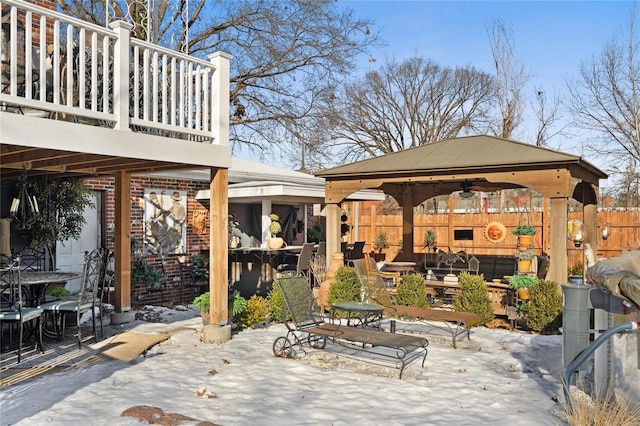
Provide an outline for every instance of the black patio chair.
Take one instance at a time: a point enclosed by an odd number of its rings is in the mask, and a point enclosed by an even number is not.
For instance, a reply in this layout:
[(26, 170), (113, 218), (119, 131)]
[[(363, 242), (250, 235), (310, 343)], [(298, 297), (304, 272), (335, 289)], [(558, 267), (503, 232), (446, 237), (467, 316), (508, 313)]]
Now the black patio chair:
[(53, 315), (54, 323), (54, 329), (58, 340), (61, 340), (64, 332), (67, 314), (76, 314), (78, 348), (81, 348), (82, 339), (81, 316), (84, 312), (92, 311), (92, 322), (95, 341), (98, 342), (98, 337), (96, 325), (96, 307), (99, 307), (98, 294), (98, 289), (101, 283), (105, 278), (104, 270), (108, 256), (105, 249), (100, 249), (85, 253), (81, 282), (81, 286), (78, 295), (42, 304), (41, 307), (44, 311)]
[[(34, 321), (36, 322), (37, 340), (36, 345), (43, 353), (42, 332), (42, 321), (43, 309), (38, 307), (26, 307), (22, 297), (23, 293), (22, 289), (20, 259), (16, 258), (3, 272), (0, 276), (0, 286), (3, 290), (0, 296), (0, 330), (3, 323), (18, 324), (18, 348), (17, 363), (21, 362), (21, 354), (24, 337), (27, 331), (25, 324)], [(11, 326), (8, 333), (11, 346), (12, 334)]]

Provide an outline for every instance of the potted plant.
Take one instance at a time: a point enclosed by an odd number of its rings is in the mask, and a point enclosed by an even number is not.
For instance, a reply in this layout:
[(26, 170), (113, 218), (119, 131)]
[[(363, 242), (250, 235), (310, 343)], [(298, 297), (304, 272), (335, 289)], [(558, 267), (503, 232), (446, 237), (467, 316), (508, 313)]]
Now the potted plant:
[(381, 231), (373, 242), (372, 244), (373, 248), (378, 253), (373, 253), (373, 256), (376, 261), (383, 261), (386, 257), (382, 250), (389, 247), (389, 242), (387, 232)]
[[(238, 290), (234, 290), (231, 295), (230, 293), (228, 310), (229, 314), (229, 323), (231, 323), (234, 316), (240, 314), (246, 310), (247, 304), (247, 300), (243, 298)], [(203, 325), (209, 325), (210, 323), (209, 317), (210, 299), (210, 292), (206, 292), (194, 298), (192, 305), (200, 309), (202, 320), (203, 318)]]
[(423, 241), (424, 245), (422, 247), (427, 249), (424, 259), (424, 264), (426, 265), (428, 261), (427, 259), (427, 255), (432, 249), (435, 254), (437, 249), (437, 245), (436, 240), (437, 237), (435, 231), (428, 229), (425, 233)]
[(271, 249), (277, 249), (281, 248), (284, 244), (284, 239), (276, 235), (282, 231), (281, 223), (280, 225), (279, 221), (279, 217), (276, 213), (272, 213), (268, 216), (271, 220), (269, 227), (269, 232), (271, 233), (271, 237), (268, 242), (268, 247)]
[(533, 251), (529, 249), (525, 249), (527, 250), (520, 251), (516, 256), (518, 264), (518, 271), (521, 273), (525, 273), (530, 271), (531, 267), (531, 263), (535, 255)]
[(199, 295), (193, 300), (192, 305), (200, 309), (201, 315), (203, 321), (203, 325), (209, 325), (210, 322), (209, 317), (210, 299), (210, 295), (209, 291)]
[(514, 229), (513, 234), (518, 237), (518, 246), (531, 246), (533, 238), (536, 232), (536, 228), (531, 225), (519, 225)]
[(512, 275), (508, 280), (510, 287), (517, 291), (519, 299), (528, 300), (528, 288), (538, 282), (538, 278), (533, 275), (523, 274)]

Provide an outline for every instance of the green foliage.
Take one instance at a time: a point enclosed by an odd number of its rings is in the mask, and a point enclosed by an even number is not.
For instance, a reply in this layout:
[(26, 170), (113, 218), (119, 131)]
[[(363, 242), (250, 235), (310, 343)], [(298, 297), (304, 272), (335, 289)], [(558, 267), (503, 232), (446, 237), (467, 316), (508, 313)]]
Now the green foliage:
[(282, 228), (280, 223), (279, 222), (279, 216), (273, 213), (269, 215), (269, 216), (272, 222), (269, 226), (269, 230), (272, 236), (272, 237), (276, 237), (277, 234), (281, 232)]
[(527, 305), (527, 312), (526, 321), (528, 328), (533, 331), (550, 334), (558, 331), (562, 324), (562, 295), (559, 290), (558, 283), (551, 281), (542, 280), (530, 287), (529, 292), (529, 302)]
[(321, 226), (317, 224), (314, 225), (307, 228), (307, 242), (309, 242), (320, 243), (323, 239)]
[(534, 275), (522, 274), (516, 274), (509, 278), (508, 282), (511, 288), (516, 289), (524, 287), (530, 287), (538, 282), (538, 278)]
[(377, 236), (372, 245), (373, 245), (374, 249), (379, 251), (380, 252), (385, 248), (389, 247), (389, 242), (387, 233), (383, 231), (381, 231)]
[(30, 247), (35, 248), (41, 246), (45, 246), (50, 254), (49, 270), (55, 270), (56, 246), (57, 241), (64, 241), (70, 239), (79, 239), (83, 227), (86, 223), (83, 213), (87, 207), (93, 207), (90, 188), (79, 178), (72, 177), (58, 178), (50, 178), (46, 176), (35, 176), (27, 181), (28, 188), (31, 195), (35, 197), (38, 202), (41, 220), (36, 221), (29, 229), (24, 231), (25, 243)]
[(209, 280), (209, 258), (204, 258), (196, 254), (193, 258), (193, 279), (197, 282), (205, 281), (208, 282)]
[(329, 291), (328, 302), (330, 305), (341, 302), (356, 301), (360, 301), (361, 297), (361, 285), (354, 268), (343, 266), (336, 271), (335, 280)]
[(421, 307), (422, 308), (428, 308), (429, 304), (428, 300), (423, 276), (419, 274), (406, 274), (402, 276), (397, 288), (396, 302), (400, 305)]
[[(271, 312), (271, 318), (273, 322), (282, 322), (283, 317), (282, 316), (285, 309), (285, 304), (284, 297), (278, 285), (277, 286), (277, 279), (267, 297), (268, 299)], [(291, 319), (290, 315), (287, 311), (286, 315), (286, 319), (289, 320)]]
[(535, 253), (531, 250), (527, 249), (528, 250), (521, 251), (516, 254), (516, 258), (519, 260), (531, 260), (535, 257)]
[(485, 281), (483, 275), (472, 275), (463, 271), (459, 276), (459, 283), (462, 291), (454, 298), (453, 310), (460, 312), (469, 312), (479, 314), (481, 319), (478, 325), (483, 325), (494, 319), (494, 314), (490, 298), (489, 298)]
[(135, 258), (132, 265), (131, 276), (131, 281), (145, 283), (147, 288), (159, 288), (162, 284), (163, 275), (159, 269), (154, 267), (149, 264), (146, 256), (140, 256), (142, 257)]
[(240, 330), (248, 328), (253, 328), (256, 323), (266, 323), (270, 310), (269, 300), (263, 296), (253, 295), (247, 302), (245, 310), (234, 318)]
[(514, 229), (513, 234), (514, 235), (535, 235), (536, 231), (535, 227), (531, 225), (519, 225)]
[[(234, 317), (239, 315), (243, 313), (247, 308), (247, 300), (243, 298), (238, 290), (235, 290), (230, 294), (228, 302), (228, 308)], [(210, 292), (206, 292), (196, 297), (191, 304), (203, 311), (208, 311), (210, 307)]]
[(428, 229), (425, 233), (423, 242), (424, 244), (423, 248), (427, 248), (430, 249), (435, 246), (436, 242), (436, 234), (434, 230)]
[(47, 294), (57, 298), (62, 297), (69, 296), (71, 293), (64, 287), (56, 287), (47, 292)]
[(229, 310), (234, 317), (242, 313), (246, 310), (247, 306), (247, 300), (242, 296), (238, 290), (234, 290), (230, 296), (228, 301), (229, 305)]
[(208, 311), (210, 306), (210, 292), (206, 292), (198, 296), (192, 301), (192, 305), (198, 308), (202, 311)]
[(576, 262), (575, 264), (569, 267), (568, 268), (568, 275), (582, 276), (584, 272), (583, 273), (584, 268), (582, 262)]

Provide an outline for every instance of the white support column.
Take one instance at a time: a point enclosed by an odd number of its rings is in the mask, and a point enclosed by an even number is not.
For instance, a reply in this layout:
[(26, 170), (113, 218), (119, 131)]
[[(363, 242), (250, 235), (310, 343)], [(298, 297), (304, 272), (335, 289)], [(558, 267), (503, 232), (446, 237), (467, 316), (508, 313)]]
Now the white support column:
[(114, 75), (113, 90), (114, 113), (117, 118), (114, 129), (119, 130), (130, 130), (129, 123), (129, 101), (130, 51), (130, 31), (134, 28), (132, 24), (122, 21), (116, 21), (109, 24), (112, 29), (116, 32), (117, 36), (114, 46)]
[(269, 216), (271, 212), (272, 206), (271, 200), (262, 200), (261, 223), (261, 242), (263, 247), (266, 247), (268, 241), (271, 236), (269, 230), (269, 226), (271, 222)]
[(215, 67), (215, 71), (212, 78), (211, 97), (211, 118), (212, 135), (214, 140), (214, 144), (228, 146), (229, 144), (229, 112), (230, 72), (230, 62), (232, 56), (223, 52), (215, 52), (207, 57)]

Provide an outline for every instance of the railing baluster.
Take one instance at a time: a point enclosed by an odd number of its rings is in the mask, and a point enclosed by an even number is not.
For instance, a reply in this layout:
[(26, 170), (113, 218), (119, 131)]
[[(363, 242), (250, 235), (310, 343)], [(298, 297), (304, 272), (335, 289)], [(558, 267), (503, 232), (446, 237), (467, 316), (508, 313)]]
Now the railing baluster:
[(168, 124), (168, 119), (167, 102), (169, 94), (168, 91), (168, 57), (165, 53), (162, 57), (162, 118), (161, 122), (164, 124)]
[(185, 98), (185, 89), (187, 76), (186, 78), (185, 73), (185, 61), (180, 59), (180, 127), (185, 127), (185, 115), (186, 111)]
[(177, 121), (177, 116), (178, 112), (177, 108), (178, 102), (177, 98), (178, 88), (177, 70), (176, 63), (176, 59), (174, 56), (171, 60), (171, 106), (170, 117), (171, 125), (175, 126)]
[(196, 130), (201, 128), (201, 101), (202, 95), (201, 90), (202, 68), (197, 64), (195, 71), (195, 97), (195, 126)]
[(98, 111), (98, 48), (98, 44), (97, 33), (93, 32), (91, 39), (91, 110)]
[(70, 107), (73, 106), (73, 29), (72, 25), (68, 25), (67, 30), (66, 55), (66, 105)]
[(110, 38), (105, 36), (104, 36), (103, 41), (102, 52), (103, 56), (102, 89), (102, 99), (103, 103), (102, 108), (102, 112), (108, 113), (112, 112), (109, 107), (109, 90), (111, 86), (109, 83), (111, 75), (111, 70), (109, 65), (110, 59), (109, 51), (110, 45)]
[(61, 71), (60, 67), (61, 63), (60, 50), (60, 21), (54, 21), (53, 44), (53, 100), (54, 104), (60, 104), (61, 86)]
[(147, 122), (149, 119), (149, 65), (149, 55), (150, 53), (148, 49), (144, 49), (143, 54), (143, 108), (143, 119)]
[(79, 34), (78, 47), (79, 51), (78, 78), (79, 106), (82, 110), (86, 108), (86, 42), (86, 30), (83, 28), (81, 28)]
[(193, 81), (194, 77), (193, 68), (193, 64), (190, 62), (188, 62), (187, 67), (188, 82), (187, 83), (187, 106), (188, 104), (187, 111), (187, 128), (192, 128), (193, 116)]
[(48, 83), (52, 83), (48, 81), (47, 64), (47, 60), (48, 56), (46, 36), (47, 36), (46, 29), (46, 17), (41, 15), (39, 25), (40, 29), (39, 48), (40, 52), (39, 57), (39, 97), (40, 101), (45, 102), (47, 98)]
[(159, 59), (157, 51), (153, 51), (153, 63), (151, 69), (153, 73), (152, 78), (152, 97), (153, 111), (152, 109), (153, 116), (151, 121), (158, 122), (159, 105), (158, 92), (159, 85), (158, 78), (159, 73), (158, 64)]
[(32, 61), (33, 59), (31, 54), (32, 50), (32, 14), (29, 10), (25, 16), (25, 34), (24, 57), (25, 61), (24, 63), (25, 67), (24, 70), (25, 96), (28, 100), (32, 98), (33, 84), (33, 73), (26, 71), (33, 69), (33, 65)]
[(140, 80), (139, 75), (140, 53), (140, 49), (137, 45), (134, 48), (134, 59), (132, 67), (132, 71), (134, 76), (134, 84), (133, 91), (134, 101), (134, 105), (133, 118), (140, 118), (140, 107), (139, 109), (140, 101)]

